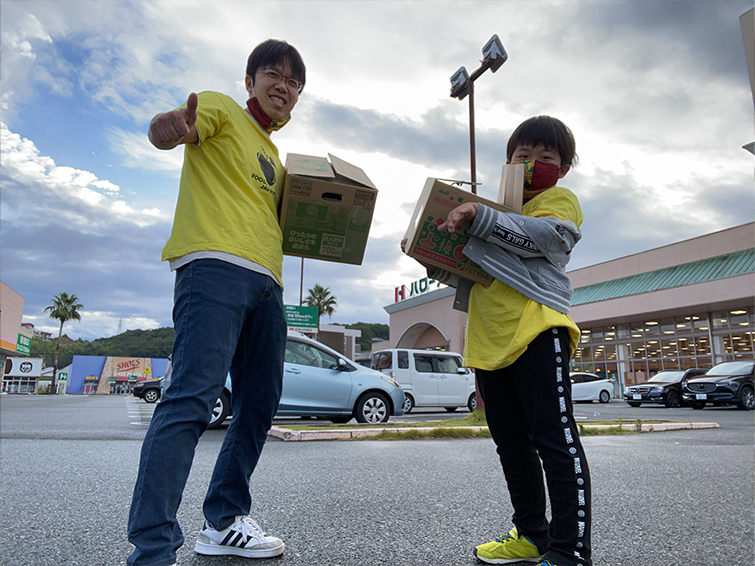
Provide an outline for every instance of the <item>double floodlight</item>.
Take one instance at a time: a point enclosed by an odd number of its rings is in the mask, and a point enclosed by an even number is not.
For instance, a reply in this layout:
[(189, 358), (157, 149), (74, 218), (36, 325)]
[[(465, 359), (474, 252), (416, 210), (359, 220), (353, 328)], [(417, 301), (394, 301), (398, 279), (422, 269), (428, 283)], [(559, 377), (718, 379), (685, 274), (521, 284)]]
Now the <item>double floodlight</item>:
[(508, 56), (497, 34), (494, 34), (490, 40), (485, 45), (482, 50), (483, 58), (480, 68), (475, 71), (471, 78), (463, 65), (451, 78), (451, 97), (461, 100), (465, 98), (469, 92), (470, 83), (480, 76), (486, 70), (490, 68), (492, 72), (496, 72), (503, 64), (507, 60)]

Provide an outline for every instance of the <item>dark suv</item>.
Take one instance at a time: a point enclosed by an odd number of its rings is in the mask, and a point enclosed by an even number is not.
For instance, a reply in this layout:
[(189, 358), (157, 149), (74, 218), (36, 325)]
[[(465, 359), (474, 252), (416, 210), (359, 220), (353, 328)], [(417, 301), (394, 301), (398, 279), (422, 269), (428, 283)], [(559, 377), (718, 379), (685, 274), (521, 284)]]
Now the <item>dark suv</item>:
[(721, 363), (710, 369), (704, 376), (689, 380), (684, 387), (683, 398), (695, 409), (703, 409), (708, 402), (717, 405), (727, 405), (736, 404), (740, 409), (751, 410), (755, 409), (755, 386), (754, 379), (755, 361), (750, 360), (746, 361), (733, 361)]
[(132, 387), (132, 394), (136, 397), (141, 398), (148, 403), (156, 403), (161, 397), (161, 378), (139, 382)]
[(702, 375), (707, 371), (703, 369), (693, 368), (685, 370), (666, 370), (658, 373), (643, 384), (627, 387), (624, 392), (624, 399), (631, 407), (637, 407), (644, 403), (657, 403), (665, 405), (667, 408), (678, 407), (682, 404), (682, 389), (685, 382), (691, 378)]

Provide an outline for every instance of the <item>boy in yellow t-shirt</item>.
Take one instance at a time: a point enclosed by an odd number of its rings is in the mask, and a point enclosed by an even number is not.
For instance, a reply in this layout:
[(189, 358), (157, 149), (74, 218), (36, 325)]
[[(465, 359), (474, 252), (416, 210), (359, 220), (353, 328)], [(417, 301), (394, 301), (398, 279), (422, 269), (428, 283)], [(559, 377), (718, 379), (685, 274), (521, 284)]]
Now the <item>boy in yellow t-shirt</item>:
[[(457, 287), (455, 307), (468, 311), (464, 358), (466, 366), (475, 368), (480, 393), (484, 402), (487, 421), (499, 454), (514, 511), (512, 529), (506, 534), (476, 548), (475, 555), (482, 562), (493, 564), (532, 562), (545, 566), (591, 566), (590, 526), (591, 522), (590, 474), (572, 411), (569, 357), (578, 344), (579, 329), (569, 316), (572, 286), (564, 271), (574, 245), (580, 239), (581, 211), (577, 197), (567, 189), (555, 186), (577, 160), (572, 132), (560, 121), (547, 116), (537, 116), (524, 121), (513, 133), (507, 145), (507, 163), (525, 162), (527, 174), (522, 215), (500, 213), (477, 203), (465, 203), (451, 211), (439, 230), (465, 230), (471, 237), (463, 252), (495, 278), (489, 287), (460, 279), (438, 269), (431, 274), (435, 279)], [(547, 480), (552, 519), (547, 521), (543, 469)]]
[(176, 563), (176, 550), (185, 542), (176, 515), (200, 435), (205, 431), (229, 373), (232, 380), (232, 419), (217, 459), (203, 507), (205, 523), (197, 536), (195, 551), (199, 554), (267, 558), (281, 555), (286, 547), (279, 538), (267, 535), (248, 515), (251, 507), (250, 480), (280, 401), (287, 330), (282, 297), (282, 239), (277, 212), (286, 173), (269, 135), (286, 124), (304, 86), (306, 69), (297, 49), (283, 41), (267, 40), (253, 50), (247, 61), (245, 83), (249, 98), (243, 108), (230, 97), (216, 92), (192, 93), (180, 108), (154, 116), (149, 128), (149, 139), (158, 150), (186, 146), (173, 229), (162, 255), (176, 274), (173, 316), (176, 334), (172, 355), (172, 378), (162, 401), (158, 404), (143, 443), (128, 525), (129, 540), (136, 547), (127, 562), (129, 566), (170, 566)]

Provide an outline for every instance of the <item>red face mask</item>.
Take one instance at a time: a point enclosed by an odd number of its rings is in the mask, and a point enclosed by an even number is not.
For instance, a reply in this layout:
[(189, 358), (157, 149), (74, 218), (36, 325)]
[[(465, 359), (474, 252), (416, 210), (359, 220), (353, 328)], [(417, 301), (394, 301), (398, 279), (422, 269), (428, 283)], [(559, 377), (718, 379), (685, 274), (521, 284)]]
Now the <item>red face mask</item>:
[(524, 198), (531, 198), (544, 190), (554, 187), (560, 177), (560, 167), (554, 163), (549, 163), (537, 160), (522, 161), (525, 167), (524, 182)]
[(250, 112), (260, 126), (269, 134), (280, 129), (290, 121), (291, 116), (290, 114), (284, 118), (278, 121), (274, 120), (265, 113), (256, 97), (252, 97), (247, 100), (247, 106)]

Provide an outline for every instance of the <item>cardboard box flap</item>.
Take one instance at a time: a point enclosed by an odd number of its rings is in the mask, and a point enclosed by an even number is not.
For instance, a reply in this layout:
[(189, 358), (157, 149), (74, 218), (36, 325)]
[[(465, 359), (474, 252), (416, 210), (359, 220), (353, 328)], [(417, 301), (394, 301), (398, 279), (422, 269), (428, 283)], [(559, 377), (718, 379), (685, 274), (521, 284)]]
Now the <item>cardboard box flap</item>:
[(328, 179), (332, 180), (336, 177), (332, 167), (326, 158), (306, 155), (289, 153), (287, 155), (285, 167), (288, 173), (292, 175), (301, 175)]
[(370, 188), (377, 189), (361, 168), (350, 164), (339, 158), (329, 153), (328, 155), (337, 176), (343, 177), (357, 183)]

